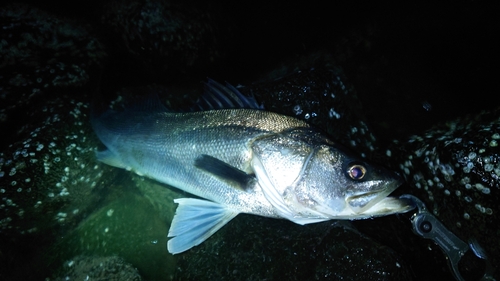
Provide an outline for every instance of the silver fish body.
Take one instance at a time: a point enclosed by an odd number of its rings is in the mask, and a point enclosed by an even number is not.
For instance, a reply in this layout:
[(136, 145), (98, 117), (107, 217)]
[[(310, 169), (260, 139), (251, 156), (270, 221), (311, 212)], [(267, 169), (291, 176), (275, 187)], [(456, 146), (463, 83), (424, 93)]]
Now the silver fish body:
[(94, 131), (108, 149), (97, 154), (99, 160), (113, 166), (123, 168), (178, 188), (207, 200), (185, 198), (174, 200), (179, 204), (169, 232), (168, 250), (172, 253), (180, 253), (201, 243), (240, 212), (276, 218), (284, 218), (299, 224), (305, 224), (334, 219), (358, 219), (404, 212), (412, 208), (407, 202), (387, 196), (402, 183), (400, 178), (385, 169), (369, 164), (345, 151), (301, 120), (271, 112), (254, 109), (222, 109), (193, 112), (175, 113), (154, 102), (148, 102), (149, 106), (138, 106), (119, 112), (111, 110), (92, 120)]
[(236, 183), (213, 175), (194, 165), (202, 155), (210, 155), (231, 166), (248, 174), (252, 173), (251, 161), (253, 157), (251, 147), (252, 141), (270, 134), (271, 130), (280, 131), (290, 127), (308, 127), (306, 123), (284, 116), (264, 111), (247, 109), (227, 109), (189, 113), (149, 112), (135, 111), (133, 115), (129, 115), (128, 111), (107, 113), (94, 122), (94, 130), (108, 149), (98, 153), (99, 160), (111, 165), (126, 169), (180, 189), (203, 198), (216, 202), (243, 213), (254, 213), (267, 216), (278, 217), (273, 207), (264, 197), (263, 193), (256, 181), (249, 182), (249, 186), (241, 187)]

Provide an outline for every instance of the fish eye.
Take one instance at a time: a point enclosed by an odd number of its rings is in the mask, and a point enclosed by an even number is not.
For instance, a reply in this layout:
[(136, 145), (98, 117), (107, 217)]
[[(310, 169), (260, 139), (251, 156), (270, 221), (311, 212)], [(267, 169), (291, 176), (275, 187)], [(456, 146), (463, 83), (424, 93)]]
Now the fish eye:
[(363, 165), (357, 164), (353, 164), (348, 168), (347, 173), (351, 179), (356, 180), (361, 180), (365, 175), (367, 171), (365, 167)]

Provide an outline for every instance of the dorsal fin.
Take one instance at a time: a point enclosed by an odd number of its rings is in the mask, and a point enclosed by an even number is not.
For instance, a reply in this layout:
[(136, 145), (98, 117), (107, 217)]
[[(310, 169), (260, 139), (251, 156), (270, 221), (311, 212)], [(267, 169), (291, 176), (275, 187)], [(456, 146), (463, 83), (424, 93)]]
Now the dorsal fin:
[(257, 109), (262, 110), (263, 106), (258, 104), (256, 100), (252, 97), (247, 97), (240, 93), (240, 91), (228, 83), (225, 86), (211, 79), (207, 79), (209, 80), (205, 83), (204, 92), (195, 105), (191, 109), (194, 111), (199, 111), (223, 109), (240, 109), (244, 108), (251, 109)]

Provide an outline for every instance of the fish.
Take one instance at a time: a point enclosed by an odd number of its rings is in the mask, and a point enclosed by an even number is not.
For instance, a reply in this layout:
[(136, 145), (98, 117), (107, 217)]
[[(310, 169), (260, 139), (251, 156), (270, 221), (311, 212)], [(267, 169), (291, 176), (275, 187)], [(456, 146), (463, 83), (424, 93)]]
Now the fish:
[(405, 200), (387, 196), (402, 184), (402, 177), (380, 166), (366, 161), (330, 139), (304, 121), (288, 116), (264, 110), (253, 98), (244, 96), (230, 84), (223, 85), (208, 79), (205, 92), (200, 100), (191, 110), (179, 111), (172, 110), (163, 105), (157, 96), (148, 98), (120, 111), (109, 109), (101, 114), (91, 113), (91, 123), (94, 131), (106, 148), (96, 152), (97, 159), (105, 164), (124, 169), (190, 193), (199, 198), (179, 198), (174, 200), (178, 205), (169, 230), (167, 248), (170, 253), (178, 254), (202, 243), (241, 212), (265, 217), (286, 219), (301, 225), (331, 220), (356, 220), (407, 212), (414, 207)]

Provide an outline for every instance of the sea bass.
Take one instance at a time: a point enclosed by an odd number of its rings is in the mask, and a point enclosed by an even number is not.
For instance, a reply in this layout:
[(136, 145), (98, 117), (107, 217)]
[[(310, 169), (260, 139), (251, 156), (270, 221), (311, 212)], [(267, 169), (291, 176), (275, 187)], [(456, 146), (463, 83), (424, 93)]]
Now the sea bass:
[(396, 174), (358, 158), (302, 121), (292, 117), (262, 110), (252, 98), (245, 97), (230, 85), (224, 86), (209, 79), (206, 92), (199, 107), (203, 111), (173, 112), (157, 101), (149, 99), (122, 111), (109, 110), (100, 115), (91, 117), (93, 129), (107, 150), (97, 152), (97, 158), (106, 164), (125, 169), (180, 189), (204, 199), (184, 198), (173, 200), (178, 206), (169, 231), (168, 251), (173, 254), (185, 251), (201, 243), (240, 213), (287, 219), (301, 225), (335, 219), (347, 219), (354, 220), (405, 212), (413, 207), (405, 201), (387, 196), (403, 182)]

